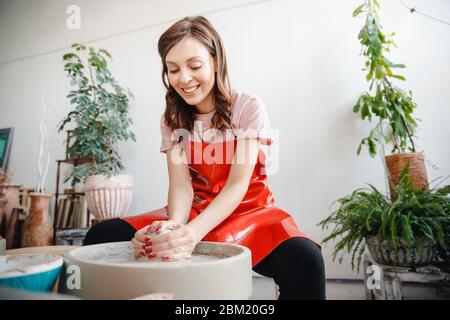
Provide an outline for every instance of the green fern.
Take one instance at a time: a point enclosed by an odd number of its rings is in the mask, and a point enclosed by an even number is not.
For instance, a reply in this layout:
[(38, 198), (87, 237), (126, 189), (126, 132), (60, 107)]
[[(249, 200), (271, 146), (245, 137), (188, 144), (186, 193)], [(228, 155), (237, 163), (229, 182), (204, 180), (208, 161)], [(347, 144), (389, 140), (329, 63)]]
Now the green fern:
[(402, 239), (410, 249), (421, 246), (425, 238), (429, 239), (444, 251), (450, 248), (450, 186), (446, 186), (429, 190), (416, 189), (408, 178), (409, 169), (408, 165), (402, 172), (399, 183), (395, 189), (397, 198), (393, 203), (387, 195), (377, 190), (374, 186), (370, 185), (366, 188), (357, 189), (348, 196), (339, 199), (333, 203), (340, 206), (326, 218), (321, 221), (318, 225), (327, 230), (332, 227), (332, 232), (323, 239), (323, 243), (338, 240), (332, 254), (333, 261), (338, 257), (340, 264), (346, 252), (351, 254), (351, 261), (352, 269), (359, 269), (361, 258), (365, 248), (365, 241), (372, 236), (377, 236), (380, 241), (387, 240), (390, 247), (396, 252)]

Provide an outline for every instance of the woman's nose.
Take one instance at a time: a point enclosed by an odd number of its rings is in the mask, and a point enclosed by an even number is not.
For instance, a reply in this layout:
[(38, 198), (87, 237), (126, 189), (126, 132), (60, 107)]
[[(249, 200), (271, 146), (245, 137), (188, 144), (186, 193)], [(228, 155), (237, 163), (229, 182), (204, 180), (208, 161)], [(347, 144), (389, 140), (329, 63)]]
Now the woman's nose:
[(187, 71), (180, 71), (180, 78), (179, 80), (182, 85), (187, 84), (192, 80), (192, 75), (189, 71), (185, 70)]

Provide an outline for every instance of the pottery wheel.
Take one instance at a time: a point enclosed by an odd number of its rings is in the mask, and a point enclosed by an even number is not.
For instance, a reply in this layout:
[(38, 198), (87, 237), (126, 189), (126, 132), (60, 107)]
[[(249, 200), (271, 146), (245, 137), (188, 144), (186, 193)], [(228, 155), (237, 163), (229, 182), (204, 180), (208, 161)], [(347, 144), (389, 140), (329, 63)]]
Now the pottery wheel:
[(64, 254), (65, 267), (68, 272), (62, 274), (63, 292), (87, 299), (132, 299), (136, 297), (152, 294), (169, 294), (175, 299), (248, 299), (252, 291), (252, 276), (251, 253), (249, 249), (243, 246), (231, 244), (214, 242), (200, 242), (196, 247), (191, 258), (178, 261), (165, 262), (160, 260), (135, 261), (132, 244), (129, 241), (99, 244), (81, 247), (69, 251)]

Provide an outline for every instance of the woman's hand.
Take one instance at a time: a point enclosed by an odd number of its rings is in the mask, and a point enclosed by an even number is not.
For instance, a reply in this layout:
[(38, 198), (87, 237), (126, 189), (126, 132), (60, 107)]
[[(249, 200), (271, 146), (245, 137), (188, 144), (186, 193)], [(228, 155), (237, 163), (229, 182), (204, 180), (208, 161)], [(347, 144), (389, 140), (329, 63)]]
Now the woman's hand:
[(172, 220), (164, 220), (160, 221), (155, 221), (151, 224), (144, 227), (136, 232), (134, 237), (131, 241), (133, 248), (135, 258), (137, 259), (143, 256), (145, 256), (152, 252), (147, 249), (146, 251), (146, 246), (152, 244), (152, 237), (173, 230), (178, 227), (178, 223)]
[(160, 258), (164, 261), (175, 261), (190, 257), (197, 243), (200, 241), (195, 231), (188, 225), (178, 225), (175, 230), (162, 234), (147, 242), (144, 250), (148, 253), (147, 257), (150, 259), (156, 259)]

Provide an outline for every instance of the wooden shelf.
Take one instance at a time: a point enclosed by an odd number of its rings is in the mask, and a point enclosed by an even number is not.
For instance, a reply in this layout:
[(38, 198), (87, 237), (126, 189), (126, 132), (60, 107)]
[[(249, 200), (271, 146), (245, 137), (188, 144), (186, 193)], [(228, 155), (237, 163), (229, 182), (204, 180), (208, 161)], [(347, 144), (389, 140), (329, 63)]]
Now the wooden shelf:
[[(76, 166), (86, 163), (92, 162), (91, 159), (66, 159), (61, 160), (56, 160), (57, 164), (56, 185), (56, 189), (54, 195), (55, 195), (54, 212), (53, 226), (54, 234), (54, 242), (56, 242), (56, 232), (60, 230), (73, 230), (78, 228), (68, 228), (62, 229), (58, 228), (57, 223), (58, 208), (59, 202), (60, 197), (66, 197), (73, 198), (85, 195), (83, 192), (63, 193), (60, 192), (60, 184), (61, 168), (61, 164), (66, 164)], [(90, 217), (90, 213), (87, 209), (86, 216), (87, 214), (86, 220), (89, 228), (91, 224)]]

